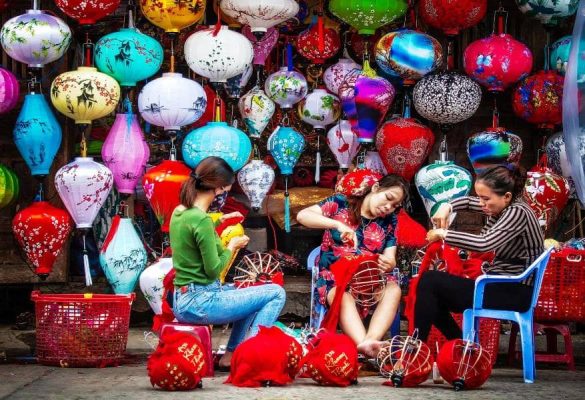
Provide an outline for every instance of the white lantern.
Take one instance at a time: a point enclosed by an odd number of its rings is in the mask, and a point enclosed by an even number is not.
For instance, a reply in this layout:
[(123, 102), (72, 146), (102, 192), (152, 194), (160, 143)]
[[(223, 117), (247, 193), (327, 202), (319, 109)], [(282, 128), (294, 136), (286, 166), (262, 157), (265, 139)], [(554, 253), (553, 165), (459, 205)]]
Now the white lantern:
[(357, 154), (359, 147), (359, 143), (357, 135), (352, 131), (350, 122), (346, 120), (341, 120), (330, 129), (327, 134), (327, 144), (339, 163), (340, 168), (344, 169), (348, 168)]
[(346, 58), (341, 58), (338, 62), (332, 65), (326, 69), (323, 75), (323, 80), (328, 90), (333, 93), (337, 95), (339, 90), (339, 88), (344, 81), (348, 73), (354, 70), (361, 71), (361, 66), (350, 59)]
[(308, 88), (306, 79), (302, 74), (293, 70), (289, 71), (287, 67), (281, 67), (280, 70), (268, 76), (265, 82), (265, 92), (271, 99), (285, 109), (290, 108), (306, 96)]
[(367, 151), (365, 157), (364, 164), (365, 168), (376, 172), (382, 175), (387, 175), (387, 171), (384, 165), (378, 152), (376, 151)]
[(256, 86), (239, 99), (238, 105), (241, 117), (242, 117), (247, 128), (248, 133), (251, 138), (259, 138), (273, 116), (275, 109), (275, 104), (266, 94), (263, 90)]
[(303, 121), (311, 125), (316, 129), (325, 129), (327, 125), (329, 125), (336, 121), (339, 117), (341, 112), (341, 106), (339, 98), (323, 89), (316, 89), (299, 102), (298, 110), (299, 115)]
[(164, 279), (173, 266), (172, 258), (161, 258), (146, 268), (141, 274), (139, 280), (140, 288), (152, 309), (156, 315), (162, 314), (162, 307), (164, 287), (163, 284)]
[(183, 77), (182, 74), (169, 72), (145, 85), (138, 96), (138, 109), (144, 119), (151, 124), (164, 127), (164, 130), (178, 130), (183, 126), (190, 124), (198, 120), (203, 114), (207, 105), (207, 97), (204, 90), (201, 85), (194, 81)]
[(266, 32), (268, 28), (275, 26), (295, 16), (299, 11), (299, 6), (296, 1), (292, 0), (221, 0), (220, 6), (223, 12), (243, 25), (249, 25), (252, 32)]
[(252, 62), (254, 53), (252, 44), (244, 35), (228, 29), (228, 26), (222, 26), (214, 36), (214, 27), (193, 33), (186, 41), (184, 45), (185, 58), (190, 68), (197, 74), (207, 78), (212, 82), (226, 82), (228, 79), (243, 73)]
[(237, 174), (238, 183), (250, 201), (252, 207), (255, 211), (259, 210), (265, 197), (273, 184), (275, 176), (274, 170), (261, 160), (253, 160), (244, 166)]

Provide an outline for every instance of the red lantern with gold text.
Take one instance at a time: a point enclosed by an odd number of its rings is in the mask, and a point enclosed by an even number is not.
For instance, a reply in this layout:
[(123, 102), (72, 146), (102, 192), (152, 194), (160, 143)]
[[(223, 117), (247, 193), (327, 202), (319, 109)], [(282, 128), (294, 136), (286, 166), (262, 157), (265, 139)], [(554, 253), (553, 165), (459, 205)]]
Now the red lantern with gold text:
[(443, 31), (445, 35), (454, 36), (458, 34), (462, 30), (473, 26), (480, 22), (486, 14), (487, 6), (487, 0), (419, 0), (419, 14), (425, 23), (435, 28)]
[(76, 0), (55, 0), (57, 7), (70, 17), (78, 21), (82, 25), (89, 25), (94, 24), (99, 20), (116, 11), (120, 3), (120, 0), (104, 0), (98, 1)]
[(300, 34), (297, 40), (297, 47), (299, 54), (317, 64), (323, 64), (325, 60), (335, 55), (338, 51), (340, 47), (340, 40), (338, 32), (331, 28), (325, 28), (323, 20), (323, 16), (320, 15), (316, 23)]
[(532, 124), (536, 124), (539, 129), (551, 130), (562, 122), (562, 106), (563, 86), (564, 80), (563, 76), (552, 70), (542, 70), (524, 79), (515, 89), (513, 93), (512, 103), (514, 112), (517, 116)]
[(492, 364), (490, 354), (486, 351), (477, 343), (460, 339), (455, 339), (444, 344), (441, 348), (436, 361), (441, 377), (454, 386), (455, 390), (470, 389), (477, 388), (484, 384), (492, 373)]
[(36, 268), (35, 272), (43, 281), (51, 273), (55, 260), (60, 253), (67, 238), (72, 229), (72, 221), (67, 211), (53, 206), (49, 203), (45, 201), (40, 201), (34, 203), (30, 206), (19, 211), (15, 216), (12, 222), (12, 229), (17, 241), (24, 252), (28, 261)]

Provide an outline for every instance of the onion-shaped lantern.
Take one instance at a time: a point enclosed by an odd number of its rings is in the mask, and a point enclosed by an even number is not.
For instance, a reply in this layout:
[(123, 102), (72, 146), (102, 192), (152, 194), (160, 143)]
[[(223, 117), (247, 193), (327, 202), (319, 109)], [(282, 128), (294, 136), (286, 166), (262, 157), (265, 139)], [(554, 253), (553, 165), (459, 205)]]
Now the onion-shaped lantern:
[(576, 13), (578, 5), (578, 0), (541, 0), (537, 1), (525, 0), (515, 0), (521, 12), (540, 21), (543, 25), (551, 27), (558, 25), (560, 21)]
[(280, 70), (268, 76), (265, 82), (265, 91), (269, 98), (285, 109), (290, 108), (306, 96), (308, 88), (306, 79), (301, 73), (294, 71), (289, 71), (287, 67), (281, 67)]
[(432, 369), (433, 363), (433, 357), (429, 347), (425, 343), (413, 336), (395, 336), (384, 346), (380, 350), (377, 357), (377, 361), (381, 375), (389, 379), (383, 385), (398, 387), (414, 387), (426, 381)]
[(295, 16), (299, 11), (299, 6), (297, 2), (293, 0), (221, 0), (220, 7), (223, 12), (243, 25), (249, 25), (252, 32), (265, 32), (270, 28), (275, 26)]
[(452, 0), (448, 1), (438, 0), (420, 0), (418, 4), (419, 6), (419, 14), (426, 24), (441, 30), (448, 36), (455, 36), (462, 30), (473, 26), (477, 24), (484, 18), (487, 8), (487, 0)]
[(76, 0), (55, 0), (57, 7), (67, 15), (76, 20), (82, 25), (93, 25), (99, 20), (111, 14), (116, 11), (120, 3), (120, 0), (102, 0), (98, 1)]
[(275, 28), (269, 28), (262, 38), (258, 39), (251, 30), (251, 28), (246, 24), (242, 29), (242, 33), (252, 44), (254, 50), (253, 65), (260, 65), (264, 66), (266, 60), (272, 50), (277, 42), (279, 37), (279, 31)]
[(0, 67), (0, 114), (3, 114), (13, 109), (18, 103), (20, 94), (20, 90), (18, 81), (14, 75), (9, 71), (5, 69)]
[(40, 10), (27, 10), (26, 14), (19, 15), (7, 21), (2, 27), (0, 34), (0, 41), (3, 48), (10, 57), (31, 67), (39, 68), (62, 57), (69, 47), (72, 37), (71, 31), (67, 24), (59, 18)]
[(346, 120), (341, 120), (336, 124), (327, 132), (327, 143), (331, 151), (335, 157), (341, 169), (348, 169), (359, 149), (359, 144), (357, 136), (351, 128), (351, 124)]
[(492, 369), (492, 364), (490, 355), (480, 344), (465, 340), (457, 339), (445, 343), (441, 348), (437, 356), (437, 364), (441, 377), (454, 386), (456, 391), (464, 389), (472, 389), (480, 387), (490, 376)]
[(523, 193), (523, 197), (527, 204), (532, 208), (539, 220), (540, 225), (547, 229), (559, 216), (569, 199), (570, 187), (568, 181), (563, 177), (554, 173), (550, 168), (538, 165), (527, 172), (527, 178)]
[(228, 79), (224, 85), (224, 88), (229, 97), (233, 99), (240, 97), (241, 91), (247, 84), (249, 80), (252, 75), (253, 69), (252, 65), (248, 65), (243, 73), (240, 74)]
[(18, 178), (15, 172), (7, 166), (0, 164), (0, 209), (1, 209), (11, 204), (18, 198), (19, 194), (19, 190), (20, 186)]
[(536, 124), (539, 129), (554, 129), (554, 126), (562, 123), (562, 103), (564, 78), (553, 70), (542, 70), (522, 80), (513, 92), (512, 104), (514, 113), (519, 117), (532, 124)]
[(251, 206), (256, 212), (260, 209), (265, 198), (272, 186), (275, 176), (274, 170), (261, 160), (252, 160), (239, 171), (237, 175), (238, 182), (243, 191), (250, 201)]
[(275, 109), (275, 104), (266, 94), (263, 90), (257, 86), (241, 97), (238, 103), (239, 110), (242, 117), (247, 128), (249, 136), (252, 138), (259, 138), (273, 116)]
[(316, 129), (324, 129), (338, 119), (341, 112), (341, 107), (339, 99), (336, 96), (329, 93), (324, 89), (316, 89), (307, 95), (298, 105), (298, 112), (301, 119)]
[(148, 302), (155, 315), (159, 315), (162, 314), (162, 309), (164, 288), (163, 283), (164, 279), (173, 267), (172, 258), (170, 257), (165, 257), (157, 259), (157, 261), (150, 265), (140, 274), (139, 281), (140, 288), (144, 296)]
[(502, 127), (490, 127), (469, 137), (467, 141), (467, 152), (470, 161), (476, 174), (481, 174), (484, 170), (494, 166), (503, 165), (507, 167), (518, 166), (522, 153), (522, 141), (520, 137), (513, 133)]
[(325, 71), (323, 75), (323, 80), (327, 88), (331, 93), (338, 94), (339, 88), (345, 79), (348, 73), (355, 70), (361, 71), (361, 66), (350, 59), (346, 58), (341, 58), (338, 62), (328, 67)]
[(327, 28), (323, 26), (322, 18), (320, 15), (318, 23), (314, 24), (308, 29), (299, 34), (296, 44), (299, 54), (308, 59), (315, 64), (323, 64), (325, 60), (334, 56), (339, 51), (340, 45), (340, 40), (338, 32), (332, 28)]
[(403, 15), (407, 9), (407, 3), (403, 0), (332, 0), (329, 4), (329, 10), (337, 17), (356, 29), (359, 34), (370, 35), (374, 34), (376, 29), (382, 26), (390, 23)]
[(203, 18), (205, 10), (206, 0), (177, 0), (171, 1), (149, 0), (140, 0), (140, 5), (142, 13), (151, 23), (163, 29), (168, 33), (177, 33), (182, 29), (194, 24)]

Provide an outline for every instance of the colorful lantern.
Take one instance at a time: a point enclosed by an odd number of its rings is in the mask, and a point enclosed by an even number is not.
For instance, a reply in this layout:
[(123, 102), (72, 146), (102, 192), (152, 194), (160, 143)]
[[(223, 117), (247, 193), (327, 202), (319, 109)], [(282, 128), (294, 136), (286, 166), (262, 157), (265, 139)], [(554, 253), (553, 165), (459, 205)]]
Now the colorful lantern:
[(164, 160), (158, 165), (148, 170), (144, 175), (142, 179), (143, 188), (146, 196), (163, 232), (168, 233), (170, 220), (174, 208), (180, 204), (179, 193), (182, 185), (189, 177), (192, 170), (182, 162), (174, 160)]
[(229, 97), (233, 99), (240, 97), (241, 90), (246, 86), (252, 74), (253, 70), (252, 65), (248, 65), (243, 73), (240, 74), (228, 79), (226, 83), (224, 84), (224, 88)]
[(514, 89), (512, 101), (513, 110), (516, 115), (530, 123), (536, 124), (539, 129), (554, 129), (555, 125), (561, 124), (562, 120), (562, 106), (563, 86), (564, 78), (557, 73), (551, 70), (542, 70), (526, 78)]
[(359, 144), (357, 136), (352, 130), (349, 121), (345, 120), (341, 120), (336, 124), (327, 132), (327, 143), (331, 151), (339, 164), (340, 168), (345, 169), (349, 168), (352, 161), (357, 154), (359, 148)]
[(296, 15), (299, 11), (299, 6), (297, 2), (293, 0), (221, 0), (220, 5), (222, 11), (229, 16), (233, 18), (243, 25), (249, 25), (252, 32), (266, 32), (268, 29), (288, 20)]
[(523, 198), (533, 210), (538, 218), (541, 226), (548, 228), (558, 217), (567, 203), (569, 198), (570, 187), (568, 181), (563, 177), (554, 173), (549, 168), (539, 165), (527, 172), (527, 178), (523, 193)]
[(226, 80), (244, 72), (252, 62), (254, 53), (252, 45), (248, 39), (243, 35), (237, 32), (231, 30), (226, 26), (222, 26), (217, 33), (214, 26), (210, 28), (198, 31), (189, 36), (184, 45), (185, 60), (191, 69), (197, 74), (207, 78), (212, 82), (226, 82)]
[(315, 64), (323, 64), (325, 60), (334, 56), (339, 51), (340, 45), (340, 40), (338, 32), (332, 28), (323, 27), (322, 16), (320, 16), (319, 21), (306, 30), (299, 34), (296, 44), (299, 54), (308, 59)]
[(130, 218), (122, 218), (119, 216), (114, 216), (110, 230), (99, 253), (100, 264), (111, 286), (116, 294), (128, 294), (133, 292), (139, 277), (146, 265), (147, 261), (147, 254), (143, 244)]
[(66, 211), (52, 206), (49, 202), (43, 201), (39, 201), (19, 211), (15, 216), (12, 222), (12, 229), (16, 239), (25, 254), (27, 259), (35, 268), (35, 272), (43, 281), (51, 272), (55, 261), (61, 252), (62, 248), (70, 233), (72, 228), (72, 223), (71, 218)]
[(154, 125), (164, 127), (164, 130), (178, 130), (183, 126), (190, 124), (198, 120), (203, 114), (207, 105), (207, 97), (203, 88), (195, 81), (185, 78), (179, 73), (168, 72), (163, 74), (161, 77), (151, 81), (143, 87), (138, 97), (138, 108), (141, 115), (146, 121)]
[[(572, 41), (572, 36), (568, 35), (568, 36), (563, 37), (552, 44), (550, 48), (550, 65), (555, 71), (564, 76), (567, 68)], [(585, 80), (585, 63), (579, 63), (577, 67), (577, 78), (580, 82)], [(581, 40), (580, 48), (585, 47), (585, 43)]]
[(62, 132), (61, 127), (55, 116), (50, 108), (44, 95), (35, 93), (30, 93), (25, 96), (24, 103), (18, 117), (13, 131), (15, 143), (21, 155), (30, 169), (33, 176), (45, 176), (49, 174), (49, 171), (62, 140)]
[(558, 25), (560, 21), (576, 13), (578, 5), (578, 0), (541, 0), (537, 1), (531, 0), (515, 0), (521, 12), (540, 21), (543, 25), (551, 27)]
[(161, 258), (146, 268), (144, 270), (140, 275), (139, 280), (139, 285), (142, 292), (155, 314), (158, 315), (162, 314), (162, 310), (164, 287), (163, 283), (164, 279), (173, 267), (172, 258), (170, 257)]
[(345, 79), (339, 89), (339, 94), (342, 104), (343, 109), (352, 127), (352, 130), (357, 134), (359, 143), (369, 143), (374, 141), (375, 135), (379, 125), (384, 117), (394, 99), (395, 94), (395, 90), (391, 83), (385, 79), (377, 76), (374, 70), (370, 68), (369, 62), (365, 59), (362, 71), (354, 70), (347, 74)]
[(0, 41), (3, 48), (10, 57), (31, 67), (39, 68), (62, 57), (69, 47), (72, 37), (71, 31), (67, 24), (59, 18), (40, 10), (27, 10), (27, 13), (12, 18), (3, 25), (0, 34)]
[(342, 84), (346, 78), (347, 74), (354, 70), (358, 73), (361, 71), (361, 66), (352, 60), (348, 58), (341, 58), (338, 62), (328, 67), (325, 71), (323, 75), (323, 80), (327, 88), (331, 93), (338, 94), (339, 88)]
[(66, 116), (75, 120), (75, 124), (90, 124), (92, 120), (103, 117), (111, 113), (115, 108), (118, 103), (120, 95), (120, 88), (116, 80), (105, 74), (97, 71), (95, 67), (87, 67), (81, 66), (76, 70), (63, 73), (57, 76), (53, 81), (51, 85), (51, 99), (52, 103), (57, 110)]
[(455, 36), (462, 30), (473, 26), (477, 24), (484, 18), (487, 8), (487, 0), (452, 0), (448, 1), (438, 0), (422, 0), (418, 2), (419, 8), (419, 14), (426, 24), (441, 30), (448, 36)]
[(77, 20), (82, 25), (92, 25), (101, 19), (117, 10), (121, 0), (104, 0), (98, 1), (76, 0), (55, 0), (57, 7), (67, 15), (72, 18)]
[(406, 84), (412, 84), (434, 70), (441, 66), (442, 62), (443, 53), (441, 44), (434, 37), (418, 31), (407, 29), (400, 29), (400, 30), (386, 34), (376, 43), (375, 50), (376, 63), (381, 70), (387, 74), (404, 79)]
[(324, 89), (317, 88), (306, 96), (298, 105), (298, 112), (301, 119), (316, 129), (325, 129), (327, 125), (334, 123), (339, 118), (341, 111), (340, 101), (337, 97), (329, 93)]
[(168, 33), (177, 33), (182, 29), (194, 24), (202, 19), (204, 15), (206, 2), (205, 0), (175, 0), (171, 2), (167, 1), (153, 0), (140, 0), (140, 5), (142, 13), (151, 23), (163, 29)]
[(377, 358), (377, 362), (380, 368), (380, 372), (384, 377), (389, 378), (383, 385), (398, 387), (414, 387), (426, 381), (430, 374), (433, 364), (433, 357), (429, 348), (425, 343), (413, 336), (395, 336), (379, 351)]
[(112, 171), (114, 182), (119, 193), (130, 195), (134, 193), (135, 188), (138, 182), (145, 170), (146, 163), (150, 155), (150, 150), (144, 138), (144, 135), (138, 122), (137, 115), (132, 113), (118, 113), (113, 125), (102, 147), (101, 153), (104, 164)]
[(356, 29), (359, 34), (368, 35), (373, 35), (376, 29), (393, 21), (402, 16), (407, 9), (407, 3), (403, 0), (332, 0), (329, 4), (329, 10), (337, 17)]
[(364, 159), (363, 168), (370, 170), (382, 176), (386, 175), (388, 173), (381, 159), (380, 154), (376, 151), (367, 151)]
[(17, 176), (13, 170), (2, 164), (0, 164), (0, 209), (1, 209), (9, 205), (18, 198), (19, 194), (19, 181)]
[(18, 81), (14, 75), (9, 71), (5, 69), (0, 67), (0, 114), (6, 113), (14, 108), (18, 103), (20, 94), (20, 90)]
[(480, 344), (460, 339), (447, 341), (441, 348), (437, 356), (437, 364), (441, 377), (454, 386), (456, 391), (464, 389), (472, 389), (480, 387), (490, 376), (492, 369), (492, 364), (490, 354), (482, 348)]
[(429, 75), (420, 80), (415, 86), (413, 92), (413, 99), (415, 108), (420, 115), (424, 118), (440, 124), (454, 124), (465, 120), (469, 118), (475, 113), (479, 106), (481, 101), (482, 93), (480, 86), (471, 79), (459, 73), (447, 71)]
[(263, 201), (273, 184), (275, 176), (274, 170), (261, 160), (252, 160), (240, 170), (237, 175), (238, 182), (243, 191), (250, 201), (251, 206), (256, 212), (260, 209)]
[(477, 175), (481, 174), (484, 170), (494, 166), (503, 165), (507, 167), (518, 166), (522, 153), (522, 141), (520, 137), (502, 127), (491, 127), (476, 133), (469, 137), (467, 141), (467, 153), (474, 170)]
[(280, 70), (268, 76), (265, 82), (265, 92), (269, 98), (278, 104), (284, 109), (290, 108), (306, 96), (308, 88), (306, 79), (301, 73), (291, 70), (289, 71), (287, 67), (281, 67)]
[(255, 87), (239, 99), (238, 105), (241, 117), (242, 117), (247, 128), (249, 136), (252, 138), (259, 138), (273, 116), (275, 109), (275, 103), (268, 97), (264, 91), (257, 86)]
[(277, 29), (273, 28), (269, 28), (262, 38), (258, 39), (251, 30), (251, 28), (246, 24), (242, 29), (242, 33), (252, 44), (254, 50), (253, 65), (260, 65), (264, 66), (266, 59), (274, 47), (278, 40), (279, 34)]

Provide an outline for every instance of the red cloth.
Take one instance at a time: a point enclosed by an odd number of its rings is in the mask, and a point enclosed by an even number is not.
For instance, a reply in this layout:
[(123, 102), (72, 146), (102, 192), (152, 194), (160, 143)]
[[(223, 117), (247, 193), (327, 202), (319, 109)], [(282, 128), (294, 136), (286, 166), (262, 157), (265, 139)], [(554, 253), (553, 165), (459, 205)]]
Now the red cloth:
[(363, 196), (369, 188), (379, 181), (383, 177), (378, 173), (368, 169), (357, 169), (343, 176), (338, 182), (335, 188), (335, 191), (349, 197), (350, 196)]
[(233, 218), (229, 218), (222, 222), (217, 226), (216, 226), (215, 230), (220, 237), (224, 230), (230, 226), (235, 225), (236, 225), (243, 222), (245, 218), (241, 217), (231, 217)]
[(258, 281), (252, 283), (248, 282), (244, 282), (240, 281), (234, 282), (234, 285), (238, 288), (244, 288), (254, 286), (258, 286), (270, 283), (273, 283), (284, 287), (284, 274), (280, 271), (268, 277), (263, 275), (258, 276)]
[(249, 212), (249, 210), (244, 204), (230, 196), (228, 196), (226, 200), (226, 202), (221, 209), (221, 212), (225, 214), (229, 214), (230, 213), (239, 211), (243, 216), (245, 218)]
[(401, 209), (397, 216), (397, 226), (395, 234), (398, 246), (416, 248), (420, 248), (426, 245), (426, 230), (424, 227), (409, 216), (404, 209)]

